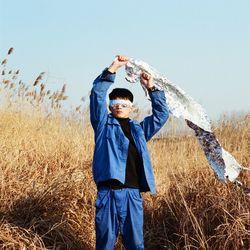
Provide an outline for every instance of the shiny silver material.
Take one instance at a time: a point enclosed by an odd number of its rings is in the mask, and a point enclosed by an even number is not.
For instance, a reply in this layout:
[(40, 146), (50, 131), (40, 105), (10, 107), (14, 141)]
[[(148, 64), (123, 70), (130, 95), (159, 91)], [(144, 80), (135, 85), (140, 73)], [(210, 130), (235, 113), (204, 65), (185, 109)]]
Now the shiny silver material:
[(169, 108), (172, 115), (176, 117), (181, 118), (192, 121), (195, 124), (207, 131), (211, 131), (211, 127), (210, 122), (204, 110), (201, 105), (194, 101), (192, 97), (188, 96), (181, 88), (172, 83), (165, 77), (161, 75), (154, 69), (146, 63), (142, 61), (138, 61), (133, 59), (130, 59), (126, 66), (126, 70), (127, 74), (126, 79), (130, 82), (135, 82), (139, 81), (140, 74), (143, 70), (150, 74), (154, 77), (155, 83), (159, 89), (164, 89), (168, 103)]
[[(146, 63), (138, 60), (130, 59), (125, 68), (126, 72), (126, 80), (134, 83), (139, 81), (141, 72), (145, 72), (153, 76), (155, 85), (165, 92), (168, 107), (171, 114), (176, 117), (185, 119), (186, 122), (189, 127), (194, 130), (196, 136), (202, 148), (209, 163), (219, 180), (223, 182), (230, 181), (241, 187), (246, 194), (250, 195), (250, 189), (244, 186), (240, 181), (236, 180), (240, 173), (244, 168), (238, 163), (232, 155), (222, 148), (211, 129), (211, 124), (204, 110), (201, 105), (194, 101), (192, 97), (188, 96), (183, 90), (176, 85), (172, 83), (165, 77), (158, 73), (156, 70)], [(146, 94), (149, 98), (148, 91), (144, 88)]]

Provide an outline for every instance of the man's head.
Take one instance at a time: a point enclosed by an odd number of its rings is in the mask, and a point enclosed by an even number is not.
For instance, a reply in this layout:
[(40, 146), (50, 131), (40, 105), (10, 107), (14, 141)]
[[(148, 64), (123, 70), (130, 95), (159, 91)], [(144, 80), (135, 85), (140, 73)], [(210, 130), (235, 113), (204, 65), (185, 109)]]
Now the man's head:
[(109, 104), (109, 108), (114, 117), (119, 118), (127, 118), (129, 117), (129, 113), (132, 111), (133, 95), (128, 89), (122, 88), (116, 88), (112, 90), (112, 91), (109, 95), (110, 102)]

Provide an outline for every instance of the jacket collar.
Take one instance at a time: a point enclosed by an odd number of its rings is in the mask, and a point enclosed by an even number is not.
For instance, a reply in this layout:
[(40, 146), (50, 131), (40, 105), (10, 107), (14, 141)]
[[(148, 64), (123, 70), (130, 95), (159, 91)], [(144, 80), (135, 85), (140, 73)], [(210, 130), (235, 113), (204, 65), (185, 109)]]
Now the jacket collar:
[(109, 114), (108, 115), (107, 123), (109, 124), (120, 125), (117, 119), (116, 119), (111, 113)]

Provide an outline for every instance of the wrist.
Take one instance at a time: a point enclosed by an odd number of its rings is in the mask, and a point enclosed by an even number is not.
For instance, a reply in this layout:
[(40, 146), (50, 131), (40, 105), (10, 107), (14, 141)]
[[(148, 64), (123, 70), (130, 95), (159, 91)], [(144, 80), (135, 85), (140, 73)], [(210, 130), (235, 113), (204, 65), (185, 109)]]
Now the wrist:
[(120, 68), (119, 66), (112, 64), (111, 64), (108, 69), (109, 72), (114, 73)]
[(147, 88), (148, 91), (150, 92), (157, 91), (158, 90), (156, 86), (154, 85), (152, 86)]

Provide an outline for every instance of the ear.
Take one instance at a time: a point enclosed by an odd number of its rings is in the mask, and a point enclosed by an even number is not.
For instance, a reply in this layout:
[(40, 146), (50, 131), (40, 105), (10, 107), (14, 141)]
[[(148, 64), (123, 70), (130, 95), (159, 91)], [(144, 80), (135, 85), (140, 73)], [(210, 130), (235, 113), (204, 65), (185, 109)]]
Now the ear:
[(134, 112), (135, 108), (133, 104), (130, 108), (130, 112)]
[(130, 109), (130, 111), (134, 113), (138, 113), (139, 109), (137, 105), (133, 105)]

